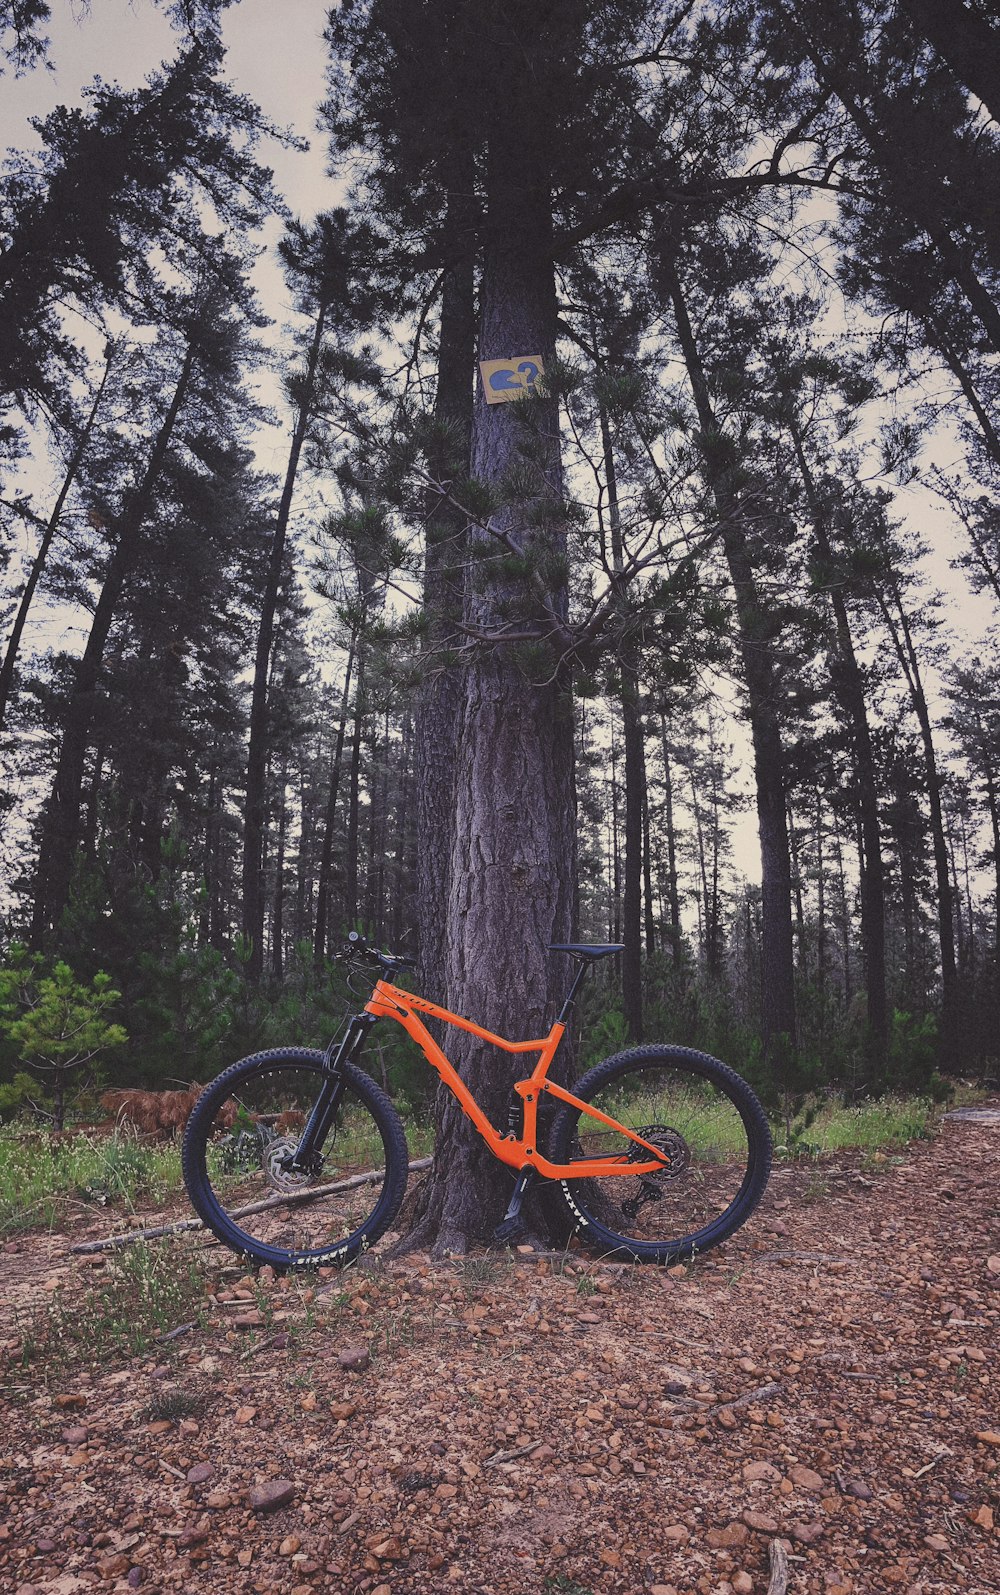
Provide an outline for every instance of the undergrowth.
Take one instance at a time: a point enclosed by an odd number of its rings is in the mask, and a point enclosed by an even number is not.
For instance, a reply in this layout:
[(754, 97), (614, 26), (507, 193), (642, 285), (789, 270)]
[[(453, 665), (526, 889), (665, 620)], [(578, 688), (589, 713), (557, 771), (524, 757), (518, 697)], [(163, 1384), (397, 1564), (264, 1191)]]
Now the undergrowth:
[(13, 1124), (0, 1127), (0, 1233), (55, 1225), (73, 1203), (134, 1207), (140, 1196), (155, 1205), (182, 1187), (179, 1146), (143, 1143), (135, 1136), (120, 1130), (109, 1135), (85, 1132), (49, 1132)]
[(139, 1355), (149, 1349), (159, 1338), (187, 1322), (202, 1322), (205, 1300), (205, 1280), (191, 1254), (182, 1246), (161, 1244), (156, 1248), (137, 1242), (112, 1259), (106, 1276), (80, 1300), (65, 1301), (61, 1292), (34, 1310), (26, 1320), (18, 1321), (22, 1365), (42, 1361), (47, 1365)]

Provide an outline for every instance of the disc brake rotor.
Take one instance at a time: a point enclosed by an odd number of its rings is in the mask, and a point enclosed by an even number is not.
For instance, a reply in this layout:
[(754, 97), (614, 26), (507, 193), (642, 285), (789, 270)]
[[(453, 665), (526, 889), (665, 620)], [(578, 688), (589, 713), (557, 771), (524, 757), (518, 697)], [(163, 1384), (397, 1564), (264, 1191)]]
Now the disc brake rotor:
[(313, 1176), (305, 1170), (292, 1170), (285, 1166), (293, 1156), (298, 1144), (298, 1138), (285, 1136), (275, 1138), (269, 1142), (264, 1152), (263, 1165), (266, 1181), (273, 1189), (283, 1192), (295, 1192), (310, 1184)]

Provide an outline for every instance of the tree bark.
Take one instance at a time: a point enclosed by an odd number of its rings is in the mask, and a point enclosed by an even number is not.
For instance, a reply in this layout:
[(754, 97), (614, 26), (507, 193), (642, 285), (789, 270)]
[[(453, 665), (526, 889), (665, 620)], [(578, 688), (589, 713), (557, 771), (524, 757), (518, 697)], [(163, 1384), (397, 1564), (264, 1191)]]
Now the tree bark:
[[(573, 708), (564, 669), (551, 642), (542, 641), (520, 657), (509, 645), (485, 645), (466, 668), (457, 755), (456, 812), (448, 920), (448, 1003), (454, 1010), (513, 1040), (543, 1036), (550, 1026), (568, 977), (563, 960), (546, 953), (547, 943), (570, 939), (574, 896)], [(487, 8), (483, 24), (504, 92), (488, 122), (487, 220), (481, 290), (480, 358), (541, 355), (547, 366), (555, 357), (556, 311), (547, 148), (551, 137), (545, 56), (536, 46), (536, 7), (515, 0), (511, 6)], [(546, 396), (488, 406), (480, 392), (473, 417), (472, 473), (497, 492), (514, 466), (530, 475), (532, 486), (519, 501), (502, 503), (485, 526), (471, 528), (470, 544), (488, 558), (466, 596), (467, 621), (485, 632), (514, 618), (544, 634), (566, 610), (565, 549), (557, 402)], [(439, 1104), (436, 1155), (409, 1243), (457, 1253), (493, 1230), (503, 1212), (511, 1181), (449, 1096)], [(504, 1126), (513, 1081), (527, 1073), (527, 1062), (462, 1036), (455, 1046), (461, 1073), (495, 1126)], [(503, 548), (517, 559), (499, 564), (494, 556)]]
[[(446, 988), (446, 941), (455, 812), (456, 753), (463, 686), (460, 672), (450, 653), (461, 640), (467, 518), (434, 488), (428, 495), (424, 572), (423, 605), (427, 621), (424, 648), (426, 673), (419, 689), (414, 728), (414, 778), (416, 801), (418, 990), (433, 1000), (443, 1000)], [(472, 147), (455, 158), (445, 224), (445, 241), (453, 260), (445, 275), (442, 289), (437, 386), (434, 417), (438, 435), (427, 466), (437, 488), (446, 489), (470, 470), (475, 343), (474, 244), (470, 235), (475, 217)]]

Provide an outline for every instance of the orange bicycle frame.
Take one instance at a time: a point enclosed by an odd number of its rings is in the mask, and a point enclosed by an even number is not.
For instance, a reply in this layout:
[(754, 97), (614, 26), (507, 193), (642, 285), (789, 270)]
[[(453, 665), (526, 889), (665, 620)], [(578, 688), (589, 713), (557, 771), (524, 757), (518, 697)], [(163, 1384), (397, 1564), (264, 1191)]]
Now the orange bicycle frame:
[[(518, 1171), (530, 1167), (545, 1178), (558, 1179), (620, 1175), (626, 1166), (631, 1176), (662, 1171), (669, 1161), (643, 1137), (546, 1078), (566, 1027), (557, 1021), (544, 1039), (512, 1042), (424, 998), (414, 995), (380, 978), (364, 1011), (374, 1016), (391, 1018), (401, 1025), (414, 1040), (499, 1161)], [(417, 1012), (430, 1015), (510, 1053), (538, 1053), (538, 1060), (530, 1075), (514, 1083), (513, 1089), (523, 1101), (523, 1135), (497, 1132), (459, 1075), (420, 1019)], [(650, 1160), (641, 1162), (628, 1155), (576, 1160), (571, 1164), (552, 1163), (536, 1148), (538, 1102), (543, 1094), (575, 1107), (592, 1119), (616, 1131), (651, 1154)]]

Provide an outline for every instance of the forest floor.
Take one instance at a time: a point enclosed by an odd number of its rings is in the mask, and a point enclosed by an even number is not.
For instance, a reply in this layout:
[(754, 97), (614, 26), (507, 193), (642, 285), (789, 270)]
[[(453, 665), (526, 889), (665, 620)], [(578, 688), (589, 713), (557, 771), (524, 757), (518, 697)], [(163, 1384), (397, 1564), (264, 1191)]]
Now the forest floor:
[(786, 1545), (791, 1595), (1000, 1590), (1000, 1419), (993, 1368), (1000, 1339), (1000, 1125), (945, 1118), (937, 1136), (896, 1157), (779, 1165), (760, 1213), (730, 1243), (686, 1269), (663, 1271), (605, 1265), (578, 1251), (561, 1258), (482, 1256), (435, 1265), (418, 1256), (308, 1283), (247, 1277), (215, 1246), (155, 1242), (197, 1283), (196, 1325), (139, 1357), (125, 1357), (103, 1338), (95, 1307), (121, 1263), (69, 1254), (69, 1243), (108, 1232), (110, 1215), (88, 1211), (66, 1232), (7, 1241), (0, 1258), (0, 1348), (7, 1347), (6, 1408), (0, 1440), (0, 1591), (70, 1595), (89, 1589), (228, 1594), (487, 1591), (495, 1595), (746, 1595), (769, 1588), (769, 1541)]

